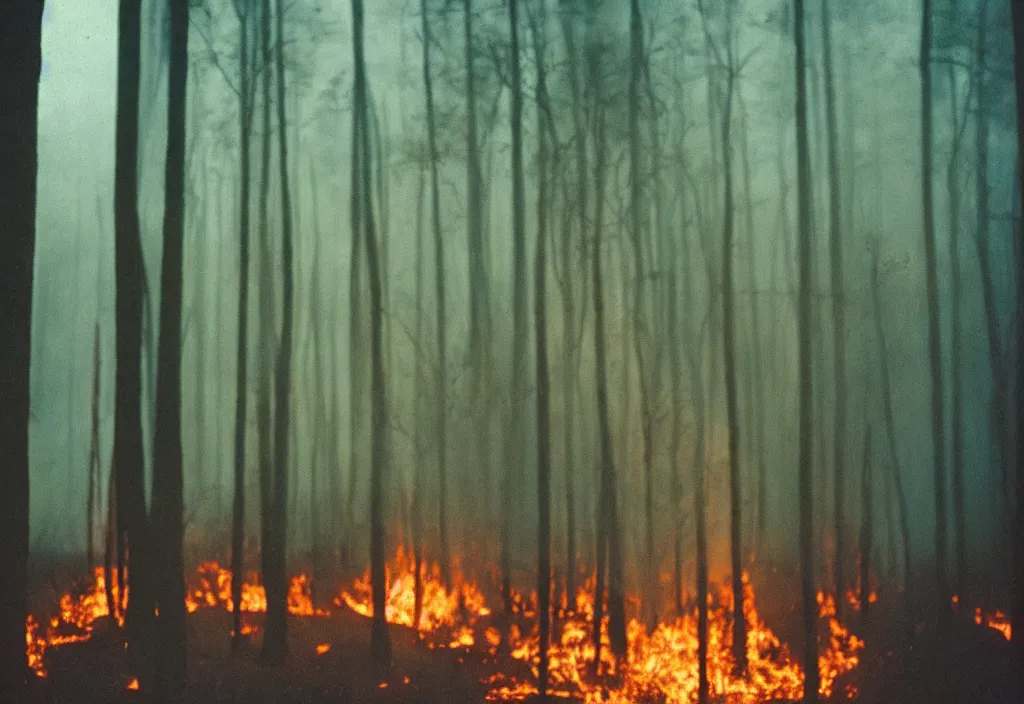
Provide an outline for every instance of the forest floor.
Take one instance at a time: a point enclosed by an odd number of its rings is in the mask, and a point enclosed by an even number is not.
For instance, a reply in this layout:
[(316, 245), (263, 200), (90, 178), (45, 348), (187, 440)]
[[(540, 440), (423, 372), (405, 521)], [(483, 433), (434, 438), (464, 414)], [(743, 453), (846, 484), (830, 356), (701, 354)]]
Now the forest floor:
[[(330, 617), (289, 617), (289, 654), (284, 666), (264, 668), (259, 661), (258, 635), (244, 644), (236, 655), (229, 651), (230, 614), (222, 609), (201, 609), (188, 617), (189, 669), (183, 702), (353, 703), (380, 704), (407, 702), (470, 704), (486, 701), (486, 677), (500, 671), (527, 679), (523, 663), (488, 654), (486, 645), (469, 648), (431, 647), (409, 628), (391, 626), (393, 665), (387, 674), (374, 665), (369, 656), (370, 621), (344, 608), (333, 608)], [(842, 680), (858, 687), (858, 701), (881, 704), (1021, 702), (1014, 689), (1020, 677), (1009, 642), (997, 631), (960, 616), (943, 628), (935, 620), (918, 623), (912, 638), (899, 608), (878, 607), (866, 621), (850, 614), (850, 628), (867, 642), (858, 667)], [(140, 693), (127, 688), (133, 677), (118, 630), (98, 621), (91, 640), (46, 650), (47, 678), (34, 680), (32, 702), (60, 704), (81, 702), (128, 703), (147, 701)], [(799, 652), (798, 609), (787, 605), (795, 591), (785, 578), (757, 580), (760, 613), (795, 654)], [(261, 626), (262, 615), (247, 615), (247, 622)], [(45, 601), (37, 590), (33, 602)]]

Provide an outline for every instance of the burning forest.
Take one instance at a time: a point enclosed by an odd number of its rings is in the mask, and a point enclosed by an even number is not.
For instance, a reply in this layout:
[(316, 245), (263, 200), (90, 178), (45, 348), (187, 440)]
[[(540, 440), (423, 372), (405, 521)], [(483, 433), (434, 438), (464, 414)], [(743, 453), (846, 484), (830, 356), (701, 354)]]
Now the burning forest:
[(1024, 9), (1009, 0), (361, 0), (2, 0), (0, 7), (0, 645), (0, 702), (340, 702), (674, 704), (1018, 702), (1024, 692), (1024, 523), (1022, 154), (1024, 146)]

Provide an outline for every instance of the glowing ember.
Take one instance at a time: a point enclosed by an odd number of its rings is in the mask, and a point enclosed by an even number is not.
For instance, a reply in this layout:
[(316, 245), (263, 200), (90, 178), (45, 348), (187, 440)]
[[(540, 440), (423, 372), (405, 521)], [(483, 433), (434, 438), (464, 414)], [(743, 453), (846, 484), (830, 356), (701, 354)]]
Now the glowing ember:
[(316, 652), (317, 656), (326, 654), (331, 648), (331, 645), (327, 643), (323, 643), (316, 646)]
[[(484, 598), (475, 584), (463, 580), (458, 570), (454, 570), (453, 587), (449, 591), (442, 582), (440, 566), (435, 563), (428, 568), (422, 565), (422, 602), (418, 630), (424, 632), (455, 628), (457, 624), (472, 625), (478, 618), (490, 615), (490, 610), (486, 607)], [(385, 613), (386, 620), (390, 623), (412, 627), (415, 616), (415, 562), (399, 545), (394, 562), (386, 571), (387, 583), (391, 585), (386, 598)], [(368, 617), (373, 615), (369, 570), (360, 578), (355, 580), (351, 592), (343, 590), (333, 601), (339, 606), (345, 604), (358, 614)], [(455, 637), (461, 641), (474, 639), (471, 631), (466, 635)], [(467, 644), (462, 642), (452, 647)]]
[(137, 677), (131, 680), (127, 685), (126, 689), (135, 691), (139, 690), (139, 681)]
[(1012, 626), (1010, 621), (1001, 610), (997, 610), (992, 614), (984, 613), (981, 607), (976, 607), (974, 619), (976, 624), (980, 625), (984, 624), (988, 627), (998, 631), (1003, 635), (1006, 640), (1011, 640), (1012, 632)]

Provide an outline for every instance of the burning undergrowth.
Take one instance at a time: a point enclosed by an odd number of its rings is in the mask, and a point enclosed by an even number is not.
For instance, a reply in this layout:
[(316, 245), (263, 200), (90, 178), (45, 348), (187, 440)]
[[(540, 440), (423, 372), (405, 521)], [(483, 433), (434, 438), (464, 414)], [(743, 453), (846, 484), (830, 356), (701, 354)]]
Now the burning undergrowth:
[[(387, 570), (386, 618), (391, 624), (414, 628), (428, 648), (447, 648), (480, 655), (497, 670), (482, 681), (490, 701), (519, 701), (535, 694), (540, 643), (535, 622), (535, 594), (527, 598), (517, 595), (515, 612), (506, 624), (492, 612), (479, 585), (456, 568), (447, 587), (436, 564), (421, 567), (422, 600), (417, 621), (413, 556), (400, 549)], [(681, 617), (661, 622), (650, 632), (637, 618), (627, 624), (627, 657), (616, 663), (608, 646), (607, 615), (602, 626), (602, 675), (593, 673), (593, 585), (579, 590), (573, 609), (569, 610), (564, 593), (555, 617), (552, 643), (549, 650), (551, 694), (589, 702), (695, 702), (698, 685), (697, 609), (693, 607)], [(709, 595), (708, 672), (712, 697), (732, 703), (801, 698), (803, 683), (802, 669), (787, 647), (758, 614), (753, 584), (744, 574), (744, 610), (748, 625), (747, 676), (737, 675), (732, 655), (732, 593), (729, 583), (713, 584)], [(114, 604), (114, 621), (121, 623), (121, 598), (115, 581), (108, 601), (103, 569), (96, 569), (90, 582), (62, 596), (57, 614), (48, 619), (29, 618), (25, 628), (29, 662), (39, 675), (46, 676), (45, 657), (47, 648), (88, 640), (101, 619), (110, 619), (109, 604)], [(854, 698), (856, 689), (839, 678), (857, 667), (864, 643), (837, 620), (833, 597), (818, 593), (821, 695)], [(231, 573), (214, 561), (201, 564), (189, 577), (186, 605), (189, 614), (202, 609), (232, 610)], [(288, 598), (289, 613), (304, 617), (330, 617), (333, 611), (314, 605), (310, 578), (304, 573), (292, 577)], [(373, 614), (368, 572), (337, 593), (333, 608), (349, 609), (365, 617)], [(253, 573), (241, 586), (243, 617), (266, 611), (266, 595)], [(998, 616), (979, 613), (981, 621), (1003, 632)], [(243, 635), (254, 633), (259, 626), (243, 618)], [(315, 651), (321, 656), (330, 650), (330, 644), (321, 644)]]

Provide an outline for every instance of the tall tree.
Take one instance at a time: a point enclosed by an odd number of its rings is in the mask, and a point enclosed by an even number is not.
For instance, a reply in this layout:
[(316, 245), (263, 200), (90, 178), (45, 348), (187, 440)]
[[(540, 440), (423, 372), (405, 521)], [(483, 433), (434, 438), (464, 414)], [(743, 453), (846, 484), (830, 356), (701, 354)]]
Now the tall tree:
[(931, 0), (923, 0), (920, 51), (921, 111), (922, 194), (929, 337), (929, 351), (931, 374), (931, 408), (935, 510), (935, 575), (939, 612), (947, 612), (950, 605), (947, 590), (945, 565), (947, 536), (945, 461), (945, 432), (942, 395), (942, 367), (939, 319), (939, 298), (935, 238), (932, 174), (933, 164), (931, 58), (933, 17)]
[(588, 81), (592, 88), (593, 138), (595, 154), (594, 181), (595, 203), (591, 273), (594, 303), (594, 340), (598, 422), (599, 430), (599, 491), (597, 521), (597, 551), (594, 602), (593, 641), (595, 649), (593, 669), (600, 670), (602, 641), (601, 632), (605, 609), (605, 580), (607, 576), (607, 606), (609, 639), (612, 652), (620, 658), (626, 655), (626, 639), (624, 605), (624, 590), (621, 559), (621, 539), (619, 527), (617, 493), (608, 398), (607, 352), (601, 252), (604, 210), (607, 149), (605, 134), (605, 108), (600, 87), (602, 62), (601, 51), (594, 36), (593, 13), (588, 13), (587, 42)]
[[(1014, 61), (1015, 87), (1017, 95), (1017, 184), (1021, 201), (1024, 205), (1024, 7), (1016, 2), (1012, 3), (1014, 34)], [(1013, 625), (1014, 643), (1017, 647), (1017, 673), (1024, 672), (1024, 491), (1017, 490), (1017, 535), (1014, 541), (1014, 596)], [(1017, 487), (1024, 487), (1024, 433), (1020, 433), (1020, 416), (1018, 416), (1017, 447)], [(1024, 325), (1018, 319), (1017, 330), (1017, 350), (1024, 350)], [(1017, 401), (1019, 409), (1024, 393), (1024, 375), (1017, 374)], [(1017, 287), (1017, 308), (1019, 316), (1024, 314), (1024, 288)], [(1024, 247), (1018, 247), (1017, 252), (1017, 272), (1024, 272)]]
[(813, 491), (812, 463), (811, 334), (811, 300), (812, 286), (811, 247), (810, 159), (808, 147), (806, 77), (806, 57), (803, 0), (794, 0), (795, 19), (796, 75), (796, 134), (797, 154), (799, 261), (798, 326), (799, 408), (798, 434), (799, 442), (798, 471), (799, 493), (799, 541), (804, 649), (802, 662), (805, 675), (803, 702), (817, 702), (819, 682), (817, 651), (817, 606), (814, 585)]
[[(464, 41), (466, 80), (467, 129), (467, 250), (469, 269), (469, 355), (477, 375), (481, 371), (478, 367), (485, 359), (483, 346), (489, 344), (490, 322), (488, 287), (486, 273), (482, 203), (482, 178), (480, 165), (476, 89), (476, 79), (474, 61), (472, 0), (464, 0)], [(479, 383), (480, 378), (474, 378), (474, 383)]]
[(117, 531), (126, 536), (127, 552), (130, 556), (129, 579), (124, 585), (129, 598), (125, 616), (129, 648), (134, 665), (141, 673), (140, 681), (148, 679), (148, 673), (143, 667), (149, 660), (147, 648), (154, 618), (152, 584), (150, 574), (149, 518), (146, 511), (143, 473), (144, 463), (141, 414), (142, 376), (141, 370), (144, 269), (138, 210), (138, 159), (141, 0), (120, 0), (119, 16), (117, 111), (115, 133), (115, 185), (114, 189), (116, 294), (115, 299), (116, 351), (117, 362), (115, 399), (114, 462), (117, 502)]
[(93, 361), (93, 380), (90, 404), (91, 421), (90, 450), (87, 489), (87, 567), (90, 574), (94, 566), (95, 552), (94, 544), (95, 528), (95, 509), (99, 499), (100, 453), (99, 446), (99, 405), (100, 383), (100, 337), (99, 322), (97, 321), (94, 330)]
[(438, 155), (430, 56), (431, 36), (425, 0), (421, 0), (421, 9), (423, 36), (423, 64), (431, 190), (431, 209), (434, 240), (437, 350), (438, 354), (437, 405), (435, 416), (435, 429), (438, 446), (439, 528), (439, 547), (443, 581), (446, 586), (449, 582), (449, 553), (446, 508), (447, 503), (446, 432), (447, 389), (446, 376), (446, 326), (444, 256), (444, 240), (441, 226)]
[(184, 532), (183, 511), (184, 507), (181, 412), (182, 268), (184, 229), (185, 139), (188, 58), (189, 0), (171, 0), (169, 11), (168, 135), (166, 148), (164, 229), (161, 277), (160, 313), (154, 449), (152, 506), (154, 534), (154, 572), (158, 613), (156, 640), (155, 687), (158, 696), (165, 697), (185, 686), (187, 659), (183, 544)]
[(551, 554), (550, 485), (551, 463), (550, 440), (550, 387), (547, 344), (546, 295), (546, 250), (549, 201), (548, 186), (548, 135), (546, 111), (549, 107), (547, 99), (545, 48), (546, 13), (541, 5), (539, 19), (531, 17), (535, 52), (537, 105), (537, 240), (534, 271), (534, 319), (536, 380), (537, 427), (538, 535), (538, 568), (537, 581), (540, 661), (538, 672), (538, 689), (541, 702), (547, 701), (551, 608)]
[(282, 292), (282, 330), (275, 372), (272, 504), (270, 510), (270, 544), (263, 549), (268, 553), (264, 576), (267, 599), (267, 615), (262, 657), (267, 664), (281, 664), (287, 651), (287, 591), (286, 560), (288, 469), (288, 452), (291, 402), (291, 382), (294, 284), (291, 197), (289, 186), (286, 105), (286, 76), (284, 68), (284, 0), (278, 0), (274, 15), (276, 32), (275, 63), (277, 83), (277, 109), (281, 198), (283, 283)]
[(511, 105), (510, 127), (511, 135), (513, 272), (512, 300), (513, 304), (511, 391), (511, 423), (507, 431), (503, 488), (502, 537), (500, 564), (506, 616), (511, 612), (511, 536), (509, 504), (512, 498), (512, 480), (521, 472), (523, 459), (520, 445), (523, 438), (527, 330), (526, 325), (526, 248), (522, 132), (522, 119), (523, 105), (520, 62), (518, 0), (509, 0)]
[(252, 3), (236, 0), (235, 9), (239, 25), (239, 156), (240, 160), (239, 237), (239, 286), (236, 352), (236, 391), (234, 453), (234, 487), (231, 550), (232, 596), (232, 648), (236, 650), (241, 641), (241, 590), (244, 553), (245, 503), (245, 463), (247, 408), (247, 365), (248, 331), (250, 194), (251, 180), (250, 172), (252, 109), (249, 38)]
[[(1024, 491), (1017, 490), (1016, 495), (1016, 533), (1014, 559), (1014, 599), (1012, 616), (1013, 624), (1013, 639), (1016, 646), (1019, 673), (1024, 673)], [(1024, 204), (1024, 8), (1018, 3), (1011, 3), (1012, 13), (1016, 104), (1017, 108), (1018, 184), (1020, 200)], [(1017, 448), (1016, 487), (1024, 487), (1024, 433), (1020, 432), (1020, 420), (1024, 415), (1020, 413), (1021, 399), (1024, 399), (1024, 375), (1017, 374), (1018, 423)], [(1018, 247), (1016, 264), (1019, 272), (1024, 272), (1024, 247)], [(1024, 350), (1024, 325), (1018, 324), (1017, 350)], [(1024, 288), (1017, 287), (1017, 311), (1024, 311)]]
[(5, 166), (0, 171), (0, 211), (4, 218), (3, 240), (4, 254), (0, 263), (0, 358), (0, 406), (4, 419), (0, 426), (0, 451), (4, 457), (0, 478), (0, 563), (5, 566), (0, 572), (0, 698), (20, 699), (28, 672), (25, 645), (25, 624), (27, 616), (26, 585), (29, 544), (29, 448), (32, 293), (36, 230), (37, 125), (38, 87), (41, 65), (42, 0), (13, 0), (0, 7), (0, 94), (0, 160)]
[[(386, 585), (384, 543), (383, 477), (385, 454), (386, 397), (382, 350), (382, 294), (381, 277), (371, 198), (371, 159), (368, 130), (364, 128), (361, 132), (361, 186), (364, 232), (370, 283), (371, 313), (371, 398), (370, 545), (373, 616), (371, 636), (371, 654), (375, 662), (386, 671), (390, 667), (391, 655), (390, 641), (385, 616)], [(367, 83), (363, 31), (364, 16), (362, 0), (352, 0), (355, 78), (354, 103), (363, 127), (368, 124), (367, 103)]]
[(821, 13), (828, 153), (830, 251), (830, 275), (832, 292), (833, 352), (833, 372), (835, 388), (833, 423), (833, 498), (835, 547), (833, 584), (838, 618), (842, 618), (845, 586), (845, 524), (846, 399), (845, 320), (843, 264), (842, 208), (838, 133), (830, 8), (830, 0), (823, 0)]

